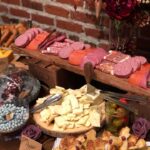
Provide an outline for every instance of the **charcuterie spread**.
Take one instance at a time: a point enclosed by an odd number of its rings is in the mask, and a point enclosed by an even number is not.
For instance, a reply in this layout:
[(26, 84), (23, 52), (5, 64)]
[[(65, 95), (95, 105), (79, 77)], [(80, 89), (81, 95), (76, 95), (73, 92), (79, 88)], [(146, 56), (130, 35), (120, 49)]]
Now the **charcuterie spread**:
[[(21, 35), (15, 40), (15, 44), (19, 47), (25, 48), (29, 50), (39, 50), (41, 53), (55, 55), (63, 59), (69, 60), (68, 61), (68, 63), (72, 65), (79, 66), (82, 70), (87, 62), (91, 63), (93, 67), (94, 68), (103, 72), (116, 76), (120, 78), (128, 78), (130, 79), (128, 81), (132, 84), (137, 85), (143, 88), (148, 88), (147, 83), (149, 76), (149, 69), (147, 69), (147, 72), (141, 70), (143, 65), (148, 64), (147, 60), (145, 57), (141, 56), (131, 56), (118, 51), (113, 50), (107, 51), (105, 49), (98, 47), (97, 48), (85, 43), (81, 41), (74, 41), (68, 38), (67, 38), (66, 34), (55, 31), (52, 31), (48, 32), (39, 28), (31, 28)], [(134, 73), (139, 75), (139, 71), (143, 72), (142, 81), (137, 83), (138, 82), (133, 82), (134, 78), (135, 78)], [(146, 80), (145, 86), (141, 83), (144, 80)]]

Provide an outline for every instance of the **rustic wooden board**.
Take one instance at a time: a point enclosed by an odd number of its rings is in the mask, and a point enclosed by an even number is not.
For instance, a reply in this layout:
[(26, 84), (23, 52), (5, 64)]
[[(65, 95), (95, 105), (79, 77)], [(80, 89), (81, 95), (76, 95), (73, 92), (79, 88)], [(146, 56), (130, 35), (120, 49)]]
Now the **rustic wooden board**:
[(46, 133), (51, 136), (56, 137), (63, 137), (67, 135), (75, 135), (84, 133), (88, 131), (93, 128), (92, 126), (88, 127), (83, 127), (71, 129), (62, 130), (60, 129), (61, 130), (57, 129), (58, 130), (54, 129), (54, 124), (52, 123), (49, 125), (48, 125), (45, 123), (41, 121), (40, 120), (40, 115), (39, 113), (35, 113), (34, 115), (33, 113), (33, 118), (36, 124)]
[[(106, 84), (117, 88), (128, 92), (134, 93), (136, 94), (150, 97), (150, 89), (144, 89), (135, 85), (131, 85), (127, 80), (128, 79), (119, 78), (115, 76), (113, 76), (109, 74), (102, 72), (96, 69), (94, 70), (95, 74), (93, 78), (95, 80)], [(36, 58), (40, 60), (45, 61), (64, 69), (84, 76), (84, 72), (83, 71), (80, 67), (69, 64), (67, 60), (62, 59), (57, 56), (51, 55), (46, 55), (39, 52), (41, 51), (35, 50), (30, 50), (19, 48), (15, 46), (12, 46), (13, 50), (19, 53), (24, 53), (32, 57)]]

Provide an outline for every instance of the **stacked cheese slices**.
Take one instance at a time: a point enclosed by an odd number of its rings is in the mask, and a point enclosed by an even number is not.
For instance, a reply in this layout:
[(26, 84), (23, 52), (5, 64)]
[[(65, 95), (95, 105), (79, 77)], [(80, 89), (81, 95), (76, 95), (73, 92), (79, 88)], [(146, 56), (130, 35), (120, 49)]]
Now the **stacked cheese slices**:
[[(83, 127), (100, 127), (105, 118), (105, 104), (102, 99), (101, 99), (99, 90), (93, 88), (90, 93), (87, 93), (87, 86), (84, 86), (79, 89), (74, 90), (72, 89), (67, 89), (67, 90), (61, 87), (56, 86), (56, 87), (50, 90), (50, 94), (54, 94), (59, 93), (63, 95), (60, 104), (59, 104), (48, 106), (44, 109), (40, 111), (40, 120), (48, 125), (49, 125), (54, 122), (54, 129), (58, 130), (62, 130), (78, 128)], [(46, 98), (41, 98), (37, 100), (37, 105), (43, 103), (43, 101), (47, 98), (45, 97)]]

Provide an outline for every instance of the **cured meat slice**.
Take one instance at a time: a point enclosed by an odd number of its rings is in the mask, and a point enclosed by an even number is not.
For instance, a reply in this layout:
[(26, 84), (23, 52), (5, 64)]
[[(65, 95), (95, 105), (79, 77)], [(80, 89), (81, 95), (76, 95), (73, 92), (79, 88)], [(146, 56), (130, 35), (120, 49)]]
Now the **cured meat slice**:
[(121, 77), (128, 78), (131, 74), (133, 70), (131, 64), (126, 61), (125, 62), (121, 62), (117, 64), (114, 65), (114, 75), (119, 76), (117, 77)]
[(131, 57), (130, 55), (127, 55), (117, 51), (109, 51), (109, 54), (103, 58), (110, 61), (111, 61), (115, 63), (123, 62), (124, 61)]
[(150, 75), (150, 64), (146, 64), (142, 66), (140, 70), (137, 71), (130, 76), (128, 80), (129, 82), (130, 83), (134, 85), (141, 86), (139, 87), (147, 88), (147, 82)]
[(52, 47), (48, 47), (47, 50), (42, 50), (41, 52), (44, 54), (51, 54), (58, 55), (58, 54), (61, 49), (61, 48)]
[(55, 42), (61, 42), (65, 40), (66, 39), (66, 35), (62, 35), (58, 36), (55, 40)]
[(85, 49), (87, 49), (91, 48), (91, 45), (89, 44), (84, 44)]
[(137, 60), (135, 57), (131, 57), (124, 62), (128, 62), (132, 67), (133, 71), (134, 72), (140, 68), (141, 67), (141, 63), (138, 61)]
[(20, 35), (20, 36), (16, 38), (15, 43), (16, 46), (24, 48), (25, 46), (29, 44), (30, 40), (29, 42), (29, 37), (27, 35), (24, 34)]
[(102, 63), (101, 63), (95, 67), (103, 72), (108, 73), (112, 75), (114, 75), (114, 69), (115, 63), (111, 62), (112, 61), (103, 60)]
[(90, 59), (86, 56), (85, 56), (82, 61), (80, 65), (81, 68), (84, 69), (84, 65), (89, 62), (91, 63), (94, 68), (96, 64), (94, 60), (95, 59)]
[(35, 38), (31, 41), (27, 47), (27, 49), (34, 50), (38, 49), (40, 44), (49, 36), (49, 33), (45, 31), (44, 32), (37, 34)]
[(73, 51), (69, 57), (69, 63), (73, 65), (77, 65), (80, 66), (83, 60), (83, 59), (87, 54), (92, 52), (94, 50), (92, 49), (89, 49), (85, 50), (79, 50)]
[(60, 50), (59, 54), (58, 54), (60, 58), (67, 59), (74, 50), (73, 49), (71, 46), (67, 46), (69, 47), (65, 47)]
[(75, 42), (76, 41), (74, 41), (70, 39), (65, 39), (64, 41), (71, 44)]
[(75, 42), (71, 44), (71, 46), (73, 49), (74, 50), (82, 50), (84, 47), (84, 43), (82, 42)]
[(142, 65), (146, 63), (147, 63), (147, 59), (145, 57), (141, 56), (136, 56), (133, 58), (137, 60), (136, 61), (140, 63)]
[(28, 36), (30, 42), (31, 41), (32, 41), (35, 36), (34, 32), (26, 32), (28, 33), (24, 33), (24, 35)]

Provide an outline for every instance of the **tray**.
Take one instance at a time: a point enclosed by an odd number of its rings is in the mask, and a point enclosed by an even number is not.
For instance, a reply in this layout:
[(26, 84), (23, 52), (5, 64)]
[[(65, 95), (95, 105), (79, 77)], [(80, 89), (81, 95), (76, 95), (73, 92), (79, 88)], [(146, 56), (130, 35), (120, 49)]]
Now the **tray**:
[(62, 129), (58, 130), (53, 129), (54, 125), (52, 122), (50, 125), (48, 125), (45, 123), (41, 121), (40, 120), (40, 115), (39, 113), (35, 113), (34, 115), (33, 113), (33, 119), (37, 125), (41, 128), (43, 132), (51, 136), (55, 137), (59, 137), (61, 138), (67, 135), (78, 135), (86, 132), (95, 127), (89, 126), (91, 127), (83, 127), (71, 129), (61, 130)]

